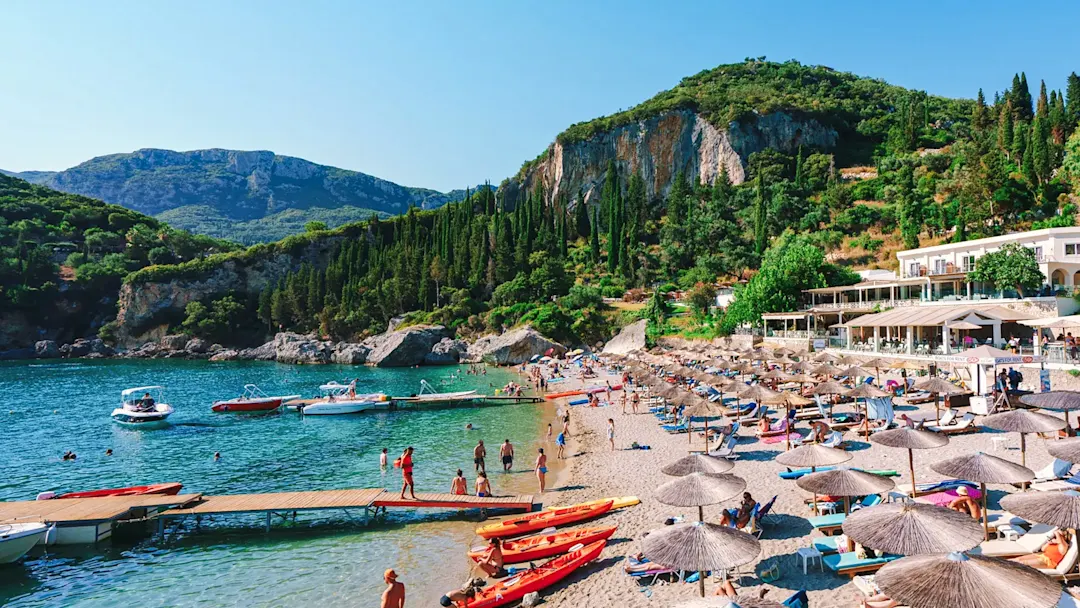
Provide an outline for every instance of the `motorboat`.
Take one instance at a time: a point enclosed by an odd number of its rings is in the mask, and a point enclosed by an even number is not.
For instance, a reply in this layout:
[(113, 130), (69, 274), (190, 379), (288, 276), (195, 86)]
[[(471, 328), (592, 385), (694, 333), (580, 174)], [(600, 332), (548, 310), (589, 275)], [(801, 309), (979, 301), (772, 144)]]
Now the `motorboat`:
[(50, 530), (50, 526), (40, 523), (14, 523), (10, 524), (0, 524), (0, 564), (8, 564), (19, 560), (37, 544), (43, 540)]
[(343, 384), (332, 382), (319, 387), (324, 396), (318, 399), (299, 403), (296, 409), (305, 415), (341, 415), (386, 410), (390, 408), (392, 402), (388, 396), (382, 393), (356, 394), (355, 389), (355, 381), (348, 384)]
[(278, 409), (283, 402), (299, 399), (301, 395), (277, 396), (268, 396), (255, 384), (246, 384), (243, 393), (240, 397), (232, 399), (214, 402), (211, 409), (215, 412), (222, 413), (230, 412), (237, 413), (254, 413), (274, 411)]
[(183, 486), (180, 482), (164, 483), (116, 488), (111, 488), (87, 491), (63, 493), (58, 494), (54, 492), (43, 492), (37, 496), (37, 500), (62, 499), (89, 498), (144, 495), (177, 495)]
[(164, 395), (164, 386), (146, 386), (126, 389), (121, 393), (121, 406), (113, 410), (111, 415), (114, 421), (128, 426), (135, 427), (151, 428), (165, 424), (167, 419), (175, 410), (165, 402)]

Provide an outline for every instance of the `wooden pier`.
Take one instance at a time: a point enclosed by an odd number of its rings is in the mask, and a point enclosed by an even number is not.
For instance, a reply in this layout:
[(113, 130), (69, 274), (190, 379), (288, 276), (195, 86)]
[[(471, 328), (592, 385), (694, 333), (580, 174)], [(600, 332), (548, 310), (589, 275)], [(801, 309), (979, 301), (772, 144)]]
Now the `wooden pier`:
[(417, 500), (400, 498), (400, 494), (380, 489), (344, 489), (336, 490), (209, 496), (198, 494), (170, 496), (157, 495), (0, 502), (0, 523), (44, 523), (57, 525), (56, 536), (50, 539), (51, 544), (91, 544), (108, 538), (117, 524), (135, 521), (157, 520), (159, 531), (163, 531), (168, 520), (220, 515), (265, 514), (265, 525), (268, 530), (274, 515), (282, 516), (304, 512), (339, 510), (352, 519), (351, 511), (363, 511), (364, 521), (388, 508), (444, 509), (451, 510), (478, 509), (531, 511), (534, 507), (532, 495), (489, 497), (435, 493), (417, 493)]

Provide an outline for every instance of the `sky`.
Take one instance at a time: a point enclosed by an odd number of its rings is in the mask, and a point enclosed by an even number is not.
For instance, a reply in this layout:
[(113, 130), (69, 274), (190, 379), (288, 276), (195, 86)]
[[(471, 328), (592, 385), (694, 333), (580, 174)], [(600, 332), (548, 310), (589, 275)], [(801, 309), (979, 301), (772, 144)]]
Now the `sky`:
[(1070, 31), (1080, 16), (1080, 3), (1062, 2), (982, 2), (792, 2), (520, 0), (222, 1), (187, 0), (183, 2), (6, 0), (0, 16), (0, 168), (14, 170), (60, 170), (100, 155), (151, 147), (184, 150), (206, 148), (263, 149), (370, 174), (405, 185), (448, 190), (489, 181), (496, 184), (542, 152), (569, 125), (628, 108), (702, 70), (751, 57), (824, 65), (949, 97), (973, 97), (981, 86), (989, 98), (1009, 86), (1013, 73), (1025, 70), (1035, 96), (1040, 78), (1062, 90), (1068, 73), (1080, 70), (1080, 44)]

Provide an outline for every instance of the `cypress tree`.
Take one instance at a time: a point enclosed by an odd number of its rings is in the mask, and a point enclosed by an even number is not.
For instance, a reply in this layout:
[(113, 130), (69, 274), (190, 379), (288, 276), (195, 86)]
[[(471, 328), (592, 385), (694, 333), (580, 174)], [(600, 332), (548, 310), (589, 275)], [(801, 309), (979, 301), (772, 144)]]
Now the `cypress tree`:
[(267, 287), (260, 292), (259, 301), (257, 312), (258, 318), (267, 325), (268, 331), (272, 331), (273, 320), (272, 309), (272, 299), (274, 290)]
[(1009, 95), (1009, 99), (1012, 103), (1015, 120), (1023, 120), (1028, 121), (1033, 117), (1032, 106), (1032, 99), (1025, 74), (1021, 73), (1020, 77), (1014, 76), (1012, 89)]
[[(1006, 100), (1005, 104), (1000, 113), (998, 131), (998, 147), (1007, 153), (1014, 148), (1014, 127), (1012, 106), (1010, 100)], [(1019, 163), (1019, 159), (1014, 159)]]
[(1027, 153), (1028, 132), (1029, 130), (1026, 123), (1021, 122), (1016, 124), (1012, 142), (1009, 148), (1012, 160), (1018, 167), (1022, 167)]
[(801, 188), (803, 185), (803, 146), (800, 142), (797, 152), (795, 174), (795, 185)]
[(1040, 88), (1040, 92), (1037, 100), (1036, 109), (1036, 116), (1040, 116), (1045, 119), (1048, 117), (1049, 105), (1045, 81), (1041, 81)]
[(759, 174), (756, 179), (756, 185), (754, 217), (755, 250), (758, 256), (762, 256), (767, 246), (768, 238), (766, 223), (767, 219), (767, 207), (764, 192), (764, 188), (761, 175)]
[(593, 264), (599, 263), (600, 257), (600, 246), (598, 233), (599, 213), (599, 208), (593, 212), (590, 233), (590, 258)]
[(580, 192), (577, 196), (574, 209), (575, 217), (575, 231), (580, 238), (588, 238), (590, 235), (591, 223), (587, 207)]
[(621, 197), (616, 191), (609, 205), (611, 212), (608, 224), (608, 250), (607, 265), (609, 273), (614, 273), (620, 264), (619, 258), (622, 246), (621, 230), (620, 225), (620, 215)]
[(1029, 129), (1024, 131), (1025, 141), (1024, 145), (1026, 149), (1025, 152), (1022, 165), (1022, 171), (1029, 183), (1033, 186), (1038, 185), (1038, 177), (1034, 160), (1034, 155), (1031, 149), (1031, 130)]
[(977, 133), (981, 135), (985, 133), (990, 127), (992, 123), (986, 103), (983, 91), (980, 87), (977, 97), (975, 106), (972, 117), (972, 124)]
[(1030, 149), (1035, 171), (1041, 183), (1049, 179), (1051, 170), (1050, 153), (1048, 145), (1049, 133), (1049, 126), (1046, 118), (1040, 115), (1036, 115), (1030, 133)]
[(1073, 71), (1067, 79), (1065, 107), (1066, 133), (1066, 139), (1080, 123), (1080, 77)]
[(1064, 102), (1064, 95), (1058, 94), (1056, 91), (1051, 93), (1051, 99), (1049, 113), (1049, 118), (1052, 140), (1056, 146), (1063, 146), (1067, 136), (1068, 128), (1066, 116), (1066, 110)]

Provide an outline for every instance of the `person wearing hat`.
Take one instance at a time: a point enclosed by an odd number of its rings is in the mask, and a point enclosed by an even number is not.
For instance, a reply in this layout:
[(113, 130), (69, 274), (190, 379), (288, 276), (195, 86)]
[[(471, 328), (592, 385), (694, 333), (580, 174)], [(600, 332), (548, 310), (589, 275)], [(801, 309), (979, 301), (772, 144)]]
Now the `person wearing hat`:
[(961, 512), (966, 512), (972, 517), (977, 520), (981, 519), (981, 510), (979, 502), (970, 497), (968, 487), (962, 485), (956, 488), (957, 497), (947, 505), (949, 509), (955, 510)]
[(403, 584), (397, 581), (397, 573), (392, 569), (387, 569), (384, 574), (384, 580), (388, 586), (383, 592), (380, 608), (404, 608), (405, 602), (405, 588)]

